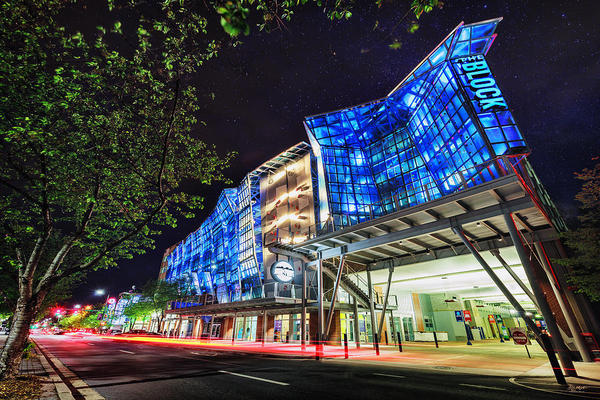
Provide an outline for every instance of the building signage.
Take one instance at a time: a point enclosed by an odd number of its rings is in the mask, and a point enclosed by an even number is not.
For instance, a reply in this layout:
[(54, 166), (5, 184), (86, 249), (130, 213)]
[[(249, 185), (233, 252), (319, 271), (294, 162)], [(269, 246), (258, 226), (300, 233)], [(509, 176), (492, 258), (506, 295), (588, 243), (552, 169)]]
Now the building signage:
[(512, 328), (512, 333), (513, 341), (515, 345), (526, 345), (531, 344), (529, 340), (528, 336), (525, 330), (525, 328), (521, 328), (520, 327), (516, 328)]
[(290, 283), (294, 279), (295, 273), (293, 266), (289, 262), (285, 261), (278, 261), (273, 263), (270, 270), (272, 277), (277, 281), (283, 283)]
[(455, 312), (455, 317), (457, 322), (462, 322), (463, 320), (463, 315), (462, 311), (458, 310), (456, 311)]
[(463, 313), (464, 317), (464, 321), (467, 322), (471, 322), (472, 320), (471, 312), (468, 310), (464, 310)]
[(477, 104), (482, 111), (495, 110), (503, 110), (508, 108), (505, 100), (492, 75), (487, 63), (482, 55), (467, 57), (457, 60), (466, 78), (466, 83), (472, 92), (474, 97), (472, 100)]

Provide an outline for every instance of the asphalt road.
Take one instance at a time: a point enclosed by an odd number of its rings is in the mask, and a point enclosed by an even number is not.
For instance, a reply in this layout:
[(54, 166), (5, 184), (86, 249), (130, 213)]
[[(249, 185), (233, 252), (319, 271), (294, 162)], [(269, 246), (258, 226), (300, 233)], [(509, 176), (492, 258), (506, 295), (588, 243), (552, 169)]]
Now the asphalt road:
[(375, 399), (395, 398), (427, 400), (436, 399), (564, 399), (562, 395), (532, 390), (512, 384), (506, 376), (489, 376), (458, 373), (435, 367), (426, 370), (371, 363), (337, 360), (320, 361), (284, 358), (278, 356), (228, 352), (174, 345), (119, 342), (93, 337), (50, 336), (35, 336), (36, 340), (106, 399), (141, 399), (145, 400), (194, 399)]

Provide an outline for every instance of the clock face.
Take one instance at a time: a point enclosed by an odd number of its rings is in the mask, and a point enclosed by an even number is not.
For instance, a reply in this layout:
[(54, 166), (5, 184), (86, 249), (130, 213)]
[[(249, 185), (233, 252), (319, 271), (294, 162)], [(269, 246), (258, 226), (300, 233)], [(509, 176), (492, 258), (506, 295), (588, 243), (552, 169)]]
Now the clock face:
[(288, 283), (292, 281), (294, 277), (295, 273), (293, 266), (289, 262), (285, 261), (276, 261), (271, 267), (271, 274), (274, 279), (279, 282), (284, 283)]

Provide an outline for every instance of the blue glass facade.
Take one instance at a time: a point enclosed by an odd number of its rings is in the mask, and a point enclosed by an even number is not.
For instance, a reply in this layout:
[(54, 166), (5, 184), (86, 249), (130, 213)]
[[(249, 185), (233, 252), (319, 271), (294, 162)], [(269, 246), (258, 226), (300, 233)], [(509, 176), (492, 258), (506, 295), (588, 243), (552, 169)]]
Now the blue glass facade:
[(275, 293), (277, 285), (265, 268), (278, 259), (261, 241), (295, 244), (323, 233), (323, 226), (330, 223), (337, 229), (430, 201), (502, 176), (527, 153), (528, 149), (486, 61), (485, 57), (495, 37), (494, 32), (500, 18), (469, 25), (459, 25), (386, 97), (356, 106), (306, 118), (304, 123), (311, 145), (303, 143), (281, 154), (277, 162), (271, 160), (248, 175), (240, 185), (223, 191), (214, 210), (197, 230), (167, 253), (161, 272), (167, 280), (185, 279), (195, 294), (210, 294), (220, 303), (252, 299)]
[(262, 297), (262, 251), (260, 217), (260, 204), (256, 200), (258, 189), (258, 180), (248, 176), (237, 188), (225, 189), (221, 194), (213, 211), (196, 231), (175, 247), (167, 257), (166, 279), (170, 281), (177, 279), (185, 280), (193, 294), (211, 294), (220, 302), (229, 302)]
[(305, 126), (323, 175), (321, 180), (327, 189), (320, 191), (321, 222), (332, 218), (334, 226), (347, 226), (403, 208), (426, 202), (454, 192), (459, 189), (476, 185), (502, 175), (506, 160), (499, 157), (527, 154), (526, 145), (484, 58), (495, 37), (494, 31), (500, 19), (496, 19), (466, 26), (460, 24), (385, 98), (350, 108), (306, 118)]

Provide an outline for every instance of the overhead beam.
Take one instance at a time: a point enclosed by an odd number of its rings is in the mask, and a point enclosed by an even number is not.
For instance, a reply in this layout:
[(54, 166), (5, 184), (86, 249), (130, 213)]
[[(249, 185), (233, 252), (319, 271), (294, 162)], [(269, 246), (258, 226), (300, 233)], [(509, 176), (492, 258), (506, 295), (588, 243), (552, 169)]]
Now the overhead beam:
[(512, 200), (502, 205), (493, 205), (449, 218), (445, 218), (432, 222), (416, 226), (399, 231), (393, 232), (383, 236), (379, 236), (349, 244), (345, 246), (322, 251), (322, 258), (328, 258), (339, 257), (342, 253), (351, 253), (376, 247), (386, 244), (396, 242), (417, 236), (425, 235), (449, 228), (456, 223), (463, 225), (491, 218), (502, 214), (503, 209), (507, 209), (511, 212), (515, 212), (535, 206), (529, 197), (523, 197), (518, 199)]
[(445, 238), (439, 234), (437, 233), (433, 233), (428, 235), (433, 238), (450, 246), (454, 246), (455, 244), (454, 242), (449, 239)]
[(491, 188), (490, 193), (498, 202), (499, 203), (505, 203), (506, 201), (504, 197), (499, 193), (497, 189), (492, 189)]
[(505, 236), (504, 235), (504, 233), (491, 223), (487, 221), (481, 221), (481, 224), (492, 232), (501, 237)]
[(534, 229), (533, 228), (530, 224), (526, 222), (525, 218), (518, 213), (514, 213), (513, 215), (516, 221), (526, 230), (531, 233)]
[(458, 200), (453, 203), (455, 204), (464, 212), (468, 212), (472, 210), (465, 202), (461, 200)]
[(430, 216), (436, 221), (442, 218), (442, 216), (438, 213), (430, 209), (426, 210), (424, 210), (424, 214), (425, 213)]
[(426, 249), (430, 249), (432, 246), (420, 240), (415, 238), (410, 238), (412, 239), (407, 239), (407, 241), (414, 244), (424, 248)]

